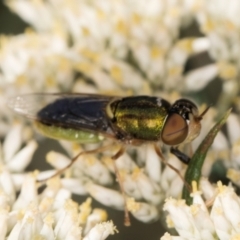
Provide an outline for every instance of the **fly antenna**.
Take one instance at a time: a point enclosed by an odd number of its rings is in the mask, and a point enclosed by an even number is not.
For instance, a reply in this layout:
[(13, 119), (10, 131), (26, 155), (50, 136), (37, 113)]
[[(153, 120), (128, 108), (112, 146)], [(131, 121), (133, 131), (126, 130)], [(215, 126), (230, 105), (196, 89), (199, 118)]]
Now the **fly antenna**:
[(208, 111), (212, 105), (208, 105), (210, 106), (207, 106), (205, 110), (197, 117), (200, 122), (203, 118), (203, 117)]

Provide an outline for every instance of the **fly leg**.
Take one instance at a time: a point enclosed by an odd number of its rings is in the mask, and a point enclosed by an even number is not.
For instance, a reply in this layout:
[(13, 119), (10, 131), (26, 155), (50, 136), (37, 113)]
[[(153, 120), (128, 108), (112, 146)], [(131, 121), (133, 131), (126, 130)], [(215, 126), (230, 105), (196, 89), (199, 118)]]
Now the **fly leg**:
[(113, 156), (112, 157), (114, 169), (118, 183), (119, 183), (120, 189), (123, 197), (124, 203), (124, 224), (125, 226), (129, 226), (131, 225), (130, 220), (129, 212), (127, 208), (127, 200), (123, 185), (123, 181), (116, 165), (115, 159), (116, 160), (121, 156), (122, 156), (125, 151), (125, 149), (122, 145), (121, 147), (117, 153)]
[(182, 152), (177, 148), (171, 147), (170, 150), (170, 152), (176, 156), (179, 160), (185, 164), (189, 164), (189, 163), (191, 159), (191, 158)]
[(77, 161), (80, 156), (87, 154), (93, 154), (105, 151), (106, 150), (113, 145), (105, 145), (107, 146), (103, 146), (96, 149), (83, 151), (79, 153), (74, 157), (72, 158), (70, 163), (65, 166), (64, 168), (60, 169), (55, 173), (51, 176), (41, 180), (37, 180), (37, 182), (45, 182), (50, 179), (60, 175), (63, 173), (69, 168)]
[(184, 184), (189, 191), (190, 192), (192, 191), (191, 186), (186, 181), (181, 174), (178, 169), (173, 166), (167, 162), (162, 153), (159, 147), (155, 144), (154, 143), (154, 147), (157, 154), (165, 165), (166, 165), (170, 168), (177, 173), (184, 183)]
[[(115, 160), (116, 160), (125, 152), (125, 148), (122, 146), (119, 150), (115, 155), (111, 157), (113, 161), (114, 170), (117, 178), (124, 201), (124, 213), (125, 211), (124, 222), (125, 226), (130, 226), (130, 220), (129, 213), (127, 209), (127, 201), (123, 186), (121, 177), (116, 165)], [(49, 177), (41, 180), (37, 180), (37, 182), (44, 182), (50, 179), (60, 175), (69, 168), (77, 161), (80, 156), (87, 154), (93, 154), (97, 153), (102, 152), (108, 149), (113, 145), (111, 144), (112, 145), (108, 145), (100, 147), (96, 149), (91, 150), (83, 151), (79, 153), (73, 158), (72, 159), (70, 163), (63, 168), (57, 171), (56, 173)]]

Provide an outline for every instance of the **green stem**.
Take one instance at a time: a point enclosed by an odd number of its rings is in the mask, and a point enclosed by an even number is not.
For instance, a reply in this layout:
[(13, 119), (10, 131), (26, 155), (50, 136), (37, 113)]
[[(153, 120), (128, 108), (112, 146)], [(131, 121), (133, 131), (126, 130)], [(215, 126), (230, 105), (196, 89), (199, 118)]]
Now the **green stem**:
[[(185, 179), (191, 186), (192, 182), (192, 181), (196, 181), (198, 185), (201, 175), (202, 167), (207, 153), (214, 140), (214, 139), (219, 131), (225, 123), (231, 111), (231, 109), (229, 109), (224, 115), (213, 127), (209, 132), (197, 149), (192, 158), (188, 166), (187, 170), (185, 174)], [(185, 199), (187, 204), (190, 205), (192, 204), (192, 198), (188, 189), (184, 186), (183, 189), (182, 194), (182, 198)]]

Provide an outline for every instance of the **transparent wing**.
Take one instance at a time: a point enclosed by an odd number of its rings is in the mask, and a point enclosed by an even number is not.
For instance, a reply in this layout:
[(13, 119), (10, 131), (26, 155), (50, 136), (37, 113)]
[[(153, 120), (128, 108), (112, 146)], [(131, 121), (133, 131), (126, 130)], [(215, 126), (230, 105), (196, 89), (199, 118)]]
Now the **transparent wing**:
[(8, 101), (8, 106), (16, 112), (30, 119), (38, 121), (47, 125), (51, 125), (58, 126), (65, 128), (71, 128), (81, 130), (89, 130), (95, 132), (100, 132), (105, 134), (114, 135), (111, 127), (110, 120), (106, 113), (106, 105), (115, 97), (110, 96), (87, 94), (32, 94), (24, 95), (13, 98)]

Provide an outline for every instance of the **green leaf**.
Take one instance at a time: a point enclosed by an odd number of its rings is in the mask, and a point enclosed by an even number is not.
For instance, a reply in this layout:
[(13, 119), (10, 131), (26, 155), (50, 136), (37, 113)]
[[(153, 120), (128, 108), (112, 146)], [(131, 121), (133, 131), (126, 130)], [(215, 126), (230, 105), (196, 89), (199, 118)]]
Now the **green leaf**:
[[(221, 128), (225, 123), (231, 111), (231, 109), (229, 109), (224, 115), (213, 127), (209, 132), (196, 151), (193, 156), (188, 166), (187, 170), (185, 174), (185, 180), (191, 187), (192, 181), (196, 181), (198, 186), (201, 175), (202, 167), (207, 153), (214, 140), (214, 139)], [(192, 198), (188, 189), (184, 185), (182, 193), (182, 198), (185, 199), (187, 204), (190, 205), (192, 204)]]

